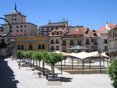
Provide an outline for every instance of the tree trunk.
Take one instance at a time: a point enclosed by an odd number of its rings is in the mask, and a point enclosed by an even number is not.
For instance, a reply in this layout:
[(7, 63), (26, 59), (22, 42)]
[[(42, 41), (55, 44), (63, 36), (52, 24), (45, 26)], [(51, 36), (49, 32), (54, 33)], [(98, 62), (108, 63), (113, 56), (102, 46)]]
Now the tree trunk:
[(43, 61), (43, 75), (45, 75), (45, 71), (44, 70), (45, 67), (44, 63), (44, 59)]
[(40, 71), (40, 59), (39, 62), (39, 68), (38, 68)]
[(34, 58), (33, 60), (33, 68), (34, 66)]
[(54, 65), (51, 65), (52, 73), (52, 77), (55, 78), (54, 71)]
[(37, 58), (36, 60), (36, 67), (37, 65)]

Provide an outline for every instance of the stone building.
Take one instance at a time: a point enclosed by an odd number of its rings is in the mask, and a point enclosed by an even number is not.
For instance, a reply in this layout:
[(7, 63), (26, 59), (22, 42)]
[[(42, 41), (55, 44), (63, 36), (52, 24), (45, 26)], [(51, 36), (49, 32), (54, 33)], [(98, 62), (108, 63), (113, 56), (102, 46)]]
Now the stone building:
[(109, 55), (113, 58), (116, 58), (117, 56), (117, 26), (115, 27), (114, 27), (109, 31), (108, 42), (108, 51)]
[[(8, 37), (5, 39), (8, 45), (9, 51), (13, 51), (11, 50), (15, 48), (15, 50), (46, 50), (47, 52), (48, 48), (48, 38), (43, 36), (39, 36), (39, 32), (37, 27), (38, 26), (30, 22), (26, 22), (26, 16), (22, 14), (22, 13), (18, 11), (16, 5), (15, 6), (13, 12), (12, 12), (9, 14), (4, 15), (5, 19), (8, 20), (12, 27), (12, 31), (9, 36), (10, 37)], [(2, 27), (6, 29), (8, 28), (8, 24), (4, 23), (3, 25), (2, 23)]]
[(49, 49), (50, 51), (54, 51), (57, 50), (62, 51), (62, 39), (61, 39), (64, 35), (64, 34), (68, 32), (68, 29), (63, 28), (65, 29), (59, 28), (57, 29), (53, 29), (49, 34)]
[(100, 48), (101, 52), (108, 52), (108, 37), (111, 35), (108, 34), (110, 30), (114, 28), (116, 25), (117, 24), (107, 22), (106, 25), (99, 28), (98, 31), (100, 35), (100, 42), (99, 40), (100, 43), (98, 47)]
[(49, 21), (49, 23), (45, 25), (43, 25), (39, 27), (39, 31), (41, 32), (41, 35), (45, 36), (49, 36), (49, 32), (50, 32), (54, 29), (59, 29), (59, 28), (63, 29), (68, 27), (68, 21), (62, 20), (62, 22), (53, 22)]
[[(20, 12), (19, 13), (15, 4), (15, 6), (13, 12), (10, 13), (5, 15), (4, 16), (7, 21), (9, 21), (10, 25), (11, 23), (12, 29), (12, 33), (11, 31), (10, 36), (14, 37), (21, 36), (35, 36), (39, 35), (39, 33), (37, 29), (37, 25), (34, 24), (29, 22), (26, 22), (26, 16), (24, 15)], [(4, 23), (3, 25), (2, 23), (2, 27), (6, 29), (8, 28), (8, 24)]]

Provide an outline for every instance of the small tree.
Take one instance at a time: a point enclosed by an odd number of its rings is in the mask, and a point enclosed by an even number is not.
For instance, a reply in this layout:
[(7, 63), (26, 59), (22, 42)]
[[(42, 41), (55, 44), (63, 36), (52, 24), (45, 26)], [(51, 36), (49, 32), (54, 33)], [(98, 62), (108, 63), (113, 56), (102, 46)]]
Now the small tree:
[(46, 54), (46, 58), (45, 62), (51, 65), (52, 73), (54, 79), (55, 75), (54, 77), (55, 70), (54, 72), (54, 67), (56, 63), (62, 61), (64, 57), (62, 54), (52, 53), (48, 53)]
[(109, 69), (107, 70), (110, 77), (113, 82), (113, 84), (112, 84), (114, 88), (117, 88), (117, 60), (113, 60), (110, 64), (111, 65), (107, 68)]
[(16, 52), (16, 55), (18, 59), (22, 59), (23, 57), (23, 51), (19, 50)]
[(37, 60), (39, 60), (39, 70), (40, 68), (40, 63), (43, 58), (43, 53), (38, 51), (35, 51), (32, 56), (34, 58)]

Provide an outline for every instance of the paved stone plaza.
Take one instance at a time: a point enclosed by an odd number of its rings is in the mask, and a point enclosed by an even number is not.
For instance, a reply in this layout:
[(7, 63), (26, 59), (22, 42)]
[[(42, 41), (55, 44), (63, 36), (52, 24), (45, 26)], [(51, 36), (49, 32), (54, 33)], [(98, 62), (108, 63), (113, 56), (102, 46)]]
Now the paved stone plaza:
[[(5, 59), (5, 61), (1, 60), (0, 63), (0, 88), (114, 88), (111, 85), (111, 81), (107, 74), (86, 74), (82, 75), (84, 74), (73, 75), (63, 72), (63, 75), (57, 75), (62, 78), (64, 79), (60, 81), (51, 81), (45, 80), (47, 79), (43, 76), (42, 75), (40, 79), (38, 75), (37, 76), (38, 71), (32, 71), (31, 68), (27, 67), (21, 67), (19, 70), (18, 64), (16, 60), (13, 60), (11, 58)], [(55, 72), (59, 73), (61, 71), (57, 70)]]

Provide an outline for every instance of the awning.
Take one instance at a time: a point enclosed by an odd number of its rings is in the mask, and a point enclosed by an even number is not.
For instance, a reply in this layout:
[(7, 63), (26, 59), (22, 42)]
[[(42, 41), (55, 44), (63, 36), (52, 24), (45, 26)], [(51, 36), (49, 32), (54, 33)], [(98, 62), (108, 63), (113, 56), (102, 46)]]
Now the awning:
[(73, 47), (67, 49), (69, 50), (86, 50), (88, 48), (81, 46), (75, 46)]

